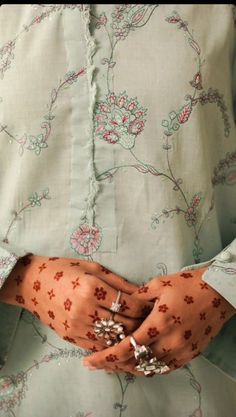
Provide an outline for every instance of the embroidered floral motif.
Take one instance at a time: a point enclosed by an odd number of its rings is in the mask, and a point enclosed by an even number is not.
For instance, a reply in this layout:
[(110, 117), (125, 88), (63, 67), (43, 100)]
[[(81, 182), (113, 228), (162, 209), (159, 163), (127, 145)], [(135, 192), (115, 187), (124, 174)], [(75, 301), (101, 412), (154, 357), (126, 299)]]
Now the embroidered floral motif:
[(136, 138), (144, 129), (146, 119), (144, 118), (147, 112), (147, 109), (145, 109), (138, 103), (137, 98), (128, 98), (126, 90), (118, 95), (111, 93), (107, 94), (105, 101), (96, 102), (95, 115), (94, 114), (95, 122), (95, 130), (96, 136), (112, 144), (119, 144), (126, 149), (130, 149), (134, 147)]
[(84, 223), (80, 225), (78, 229), (77, 229), (71, 234), (70, 241), (72, 249), (76, 251), (78, 254), (88, 256), (95, 252), (99, 247), (101, 243), (102, 237), (102, 235), (101, 228), (96, 224), (93, 226), (88, 225), (90, 224)]
[(212, 180), (212, 182), (213, 186), (220, 185), (218, 184), (235, 185), (236, 183), (236, 151), (232, 151), (234, 152), (227, 152), (225, 158), (220, 160), (217, 165), (214, 169), (214, 174)]
[(1, 287), (12, 270), (17, 262), (19, 258), (15, 253), (8, 254), (10, 255), (0, 257), (0, 289)]
[(48, 140), (52, 130), (52, 122), (55, 118), (54, 110), (56, 107), (56, 103), (59, 96), (59, 93), (78, 80), (78, 77), (84, 75), (87, 69), (83, 68), (78, 72), (72, 71), (67, 73), (64, 79), (59, 81), (59, 86), (51, 91), (51, 98), (50, 102), (48, 106), (48, 113), (44, 116), (44, 120), (41, 125), (42, 132), (38, 134), (34, 135), (25, 133), (19, 139), (7, 129), (7, 126), (3, 125), (0, 126), (0, 132), (3, 132), (10, 137), (9, 141), (11, 144), (13, 140), (19, 144), (19, 155), (22, 156), (25, 149), (32, 151), (34, 151), (37, 156), (41, 154), (42, 149), (48, 148)]
[[(25, 204), (22, 208), (17, 211), (13, 210), (12, 212), (13, 216), (13, 218), (9, 225), (6, 233), (2, 241), (9, 244), (9, 234), (15, 222), (18, 221), (22, 220), (21, 213), (22, 213), (27, 209), (30, 207), (37, 207), (41, 206), (41, 201), (44, 199), (48, 200), (52, 198), (50, 197), (49, 192), (49, 188), (47, 188), (42, 191), (42, 193), (40, 197), (37, 192), (32, 193), (28, 200), (29, 202)], [(29, 258), (29, 262), (31, 261)], [(27, 260), (24, 261), (27, 262)]]

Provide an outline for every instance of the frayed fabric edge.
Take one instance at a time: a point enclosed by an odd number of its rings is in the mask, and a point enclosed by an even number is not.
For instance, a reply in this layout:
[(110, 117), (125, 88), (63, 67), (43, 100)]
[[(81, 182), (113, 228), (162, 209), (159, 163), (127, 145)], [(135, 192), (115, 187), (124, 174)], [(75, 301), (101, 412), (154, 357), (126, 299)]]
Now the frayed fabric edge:
[(96, 198), (100, 188), (100, 184), (96, 178), (96, 171), (94, 161), (95, 146), (94, 141), (94, 111), (96, 99), (97, 90), (97, 86), (94, 80), (94, 76), (95, 66), (92, 58), (96, 51), (96, 46), (95, 41), (90, 31), (90, 19), (91, 15), (90, 11), (91, 5), (84, 5), (83, 12), (83, 17), (85, 24), (85, 37), (87, 49), (87, 67), (86, 71), (88, 83), (89, 95), (89, 124), (87, 132), (88, 136), (88, 141), (87, 145), (89, 158), (88, 165), (90, 176), (89, 190), (87, 200), (87, 221), (91, 226), (95, 224), (95, 216)]

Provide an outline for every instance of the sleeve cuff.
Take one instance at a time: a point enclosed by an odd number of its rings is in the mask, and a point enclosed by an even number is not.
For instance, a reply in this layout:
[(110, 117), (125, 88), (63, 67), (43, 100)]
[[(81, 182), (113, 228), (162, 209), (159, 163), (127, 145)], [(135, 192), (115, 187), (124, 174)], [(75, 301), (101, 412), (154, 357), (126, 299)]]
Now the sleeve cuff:
[(236, 238), (231, 243), (215, 256), (208, 261), (197, 264), (186, 266), (181, 269), (181, 271), (184, 271), (192, 269), (198, 269), (203, 267), (208, 266), (207, 270), (202, 274), (202, 280), (208, 284), (213, 288), (229, 302), (236, 309)]
[(16, 253), (15, 252), (11, 252), (4, 248), (0, 246), (0, 288), (2, 287), (5, 281), (10, 274), (17, 262), (20, 257), (21, 256), (16, 255)]

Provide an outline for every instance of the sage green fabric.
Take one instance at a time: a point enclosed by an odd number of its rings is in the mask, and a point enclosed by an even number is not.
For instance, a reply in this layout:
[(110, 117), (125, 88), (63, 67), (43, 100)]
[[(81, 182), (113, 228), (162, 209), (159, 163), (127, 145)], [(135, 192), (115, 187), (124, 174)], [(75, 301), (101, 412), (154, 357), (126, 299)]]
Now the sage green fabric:
[[(209, 261), (236, 239), (236, 193), (235, 66), (235, 7), (231, 5), (125, 4), (65, 5), (3, 4), (0, 8), (0, 220), (0, 282), (3, 286), (18, 259), (28, 253), (51, 257), (57, 256), (93, 260), (139, 285), (155, 277), (178, 271), (187, 266)], [(134, 377), (128, 374), (110, 375), (103, 371), (89, 371), (82, 366), (81, 359), (87, 352), (58, 337), (52, 329), (42, 323), (30, 312), (1, 304), (0, 309), (0, 363), (5, 363), (0, 372), (0, 417), (168, 417), (235, 417), (236, 402), (235, 331), (235, 317), (230, 320), (203, 353), (181, 369), (156, 378)], [(222, 280), (211, 278), (213, 287), (233, 304), (232, 293), (236, 294), (236, 275), (232, 267), (230, 294), (222, 272)]]

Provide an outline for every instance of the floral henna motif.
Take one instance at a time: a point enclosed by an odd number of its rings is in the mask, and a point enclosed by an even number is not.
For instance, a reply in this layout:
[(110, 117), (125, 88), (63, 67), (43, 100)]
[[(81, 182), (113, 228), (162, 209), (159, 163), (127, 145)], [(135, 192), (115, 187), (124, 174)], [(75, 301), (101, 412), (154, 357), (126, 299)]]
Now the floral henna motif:
[(35, 297), (30, 300), (34, 303), (35, 307), (38, 303), (38, 302)]
[(120, 307), (120, 312), (124, 312), (129, 309), (130, 309), (130, 308), (127, 303), (126, 300), (122, 300), (120, 304), (121, 304)]
[(87, 338), (91, 340), (96, 341), (97, 339), (95, 335), (96, 334), (94, 334), (89, 331), (89, 333), (88, 331), (86, 335), (87, 337)]
[(23, 296), (19, 295), (16, 295), (15, 298), (16, 301), (21, 304), (25, 304), (25, 300), (24, 300)]
[(218, 308), (219, 307), (221, 303), (221, 299), (219, 298), (214, 298), (212, 301), (213, 307)]
[(70, 282), (73, 284), (73, 289), (75, 289), (79, 287), (80, 285), (80, 281), (79, 283), (80, 278), (78, 277), (73, 281)]
[(101, 288), (96, 288), (94, 294), (95, 297), (99, 300), (105, 300), (107, 292), (105, 291), (103, 287), (99, 287)]
[(205, 283), (200, 283), (201, 289), (205, 289), (208, 290), (209, 288), (207, 284)]
[(194, 300), (192, 296), (190, 296), (186, 295), (184, 299), (184, 301), (188, 304), (194, 303)]
[(37, 292), (41, 289), (41, 282), (38, 280), (36, 280), (33, 285), (33, 289)]
[(161, 280), (163, 286), (166, 287), (167, 286), (172, 287), (171, 281), (170, 280), (166, 281), (165, 280)]
[(80, 266), (80, 262), (78, 261), (76, 262), (70, 262), (70, 266)]
[(76, 343), (75, 339), (67, 336), (64, 336), (63, 338), (64, 340), (74, 344), (76, 344)]
[(221, 311), (220, 315), (220, 319), (225, 319), (226, 315), (226, 311)]
[(69, 310), (71, 310), (72, 302), (68, 297), (64, 303), (64, 306), (65, 310), (71, 311)]
[(206, 313), (200, 313), (200, 320), (206, 320)]
[(174, 321), (175, 324), (181, 324), (182, 323), (181, 320), (180, 316), (177, 316), (177, 318), (174, 314), (172, 317)]
[(101, 266), (101, 271), (104, 272), (106, 273), (104, 274), (110, 274), (111, 272), (111, 271), (102, 265)]
[(70, 327), (67, 320), (65, 320), (62, 324), (64, 325), (66, 332), (69, 327), (70, 329)]
[(51, 289), (51, 290), (47, 292), (49, 296), (50, 301), (54, 296), (55, 298), (55, 294), (53, 289)]
[(18, 275), (14, 280), (16, 281), (18, 287), (23, 281), (20, 275)]
[(161, 312), (165, 313), (168, 309), (167, 305), (165, 304), (158, 306), (158, 310)]
[(184, 272), (180, 274), (181, 277), (186, 278), (191, 278), (194, 276), (192, 274), (187, 272)]
[(208, 325), (210, 326), (207, 326), (205, 330), (205, 334), (208, 335), (212, 330), (212, 326)]
[(55, 313), (54, 315), (53, 311), (49, 310), (48, 313), (49, 317), (54, 320), (55, 318)]
[(184, 337), (187, 341), (192, 335), (192, 331), (190, 330), (186, 330), (184, 334)]
[(153, 328), (149, 328), (147, 333), (150, 338), (156, 337), (160, 332), (158, 331), (156, 327), (151, 327)]
[(55, 276), (54, 277), (55, 280), (59, 281), (63, 275), (64, 274), (63, 271), (59, 271), (61, 272), (56, 272)]
[(117, 356), (113, 354), (110, 354), (105, 357), (105, 358), (107, 362), (114, 362), (118, 360), (118, 357)]
[(147, 292), (149, 288), (150, 287), (144, 285), (142, 286), (138, 289), (138, 293), (147, 293)]
[(46, 269), (47, 268), (45, 263), (42, 264), (42, 265), (38, 267), (39, 271), (40, 274), (44, 269)]
[(99, 318), (97, 310), (95, 310), (94, 315), (89, 315), (89, 317), (91, 317), (94, 324), (97, 320), (100, 320), (100, 318)]
[(38, 320), (40, 320), (40, 315), (35, 311), (33, 311), (34, 316), (35, 315)]

